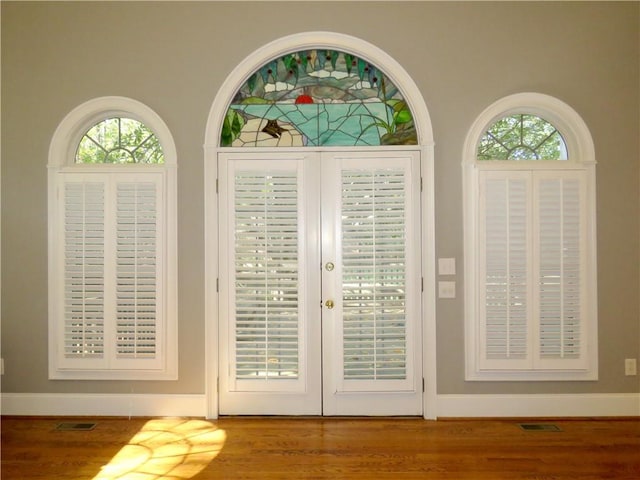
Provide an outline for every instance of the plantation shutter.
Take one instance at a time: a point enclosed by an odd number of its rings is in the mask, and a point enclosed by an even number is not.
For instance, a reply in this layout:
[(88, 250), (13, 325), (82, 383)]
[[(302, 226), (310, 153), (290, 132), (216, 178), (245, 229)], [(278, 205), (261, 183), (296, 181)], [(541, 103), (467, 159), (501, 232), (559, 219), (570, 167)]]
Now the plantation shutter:
[(303, 388), (301, 364), (305, 316), (305, 259), (300, 246), (305, 237), (304, 229), (306, 220), (300, 215), (304, 204), (300, 173), (301, 163), (297, 160), (273, 162), (237, 160), (229, 163), (230, 192), (228, 198), (232, 211), (227, 212), (231, 247), (229, 269), (231, 335), (230, 342), (234, 350), (231, 368), (236, 389), (263, 391), (271, 391)]
[(404, 171), (400, 169), (342, 170), (342, 283), (343, 347), (344, 380), (400, 380), (407, 378), (406, 295), (405, 257), (406, 241), (405, 208), (406, 196)]
[(583, 262), (584, 252), (583, 242), (586, 235), (583, 204), (584, 194), (584, 182), (578, 174), (566, 174), (561, 177), (538, 176), (536, 183), (536, 203), (537, 209), (536, 220), (538, 231), (538, 259), (536, 288), (539, 305), (539, 328), (538, 345), (540, 362), (547, 368), (561, 368), (568, 363), (573, 364), (574, 368), (579, 368), (585, 359), (583, 335), (584, 323), (582, 309)]
[(116, 303), (117, 307), (116, 328), (116, 357), (121, 358), (155, 358), (157, 354), (158, 306), (157, 264), (158, 256), (158, 212), (156, 183), (152, 182), (118, 182), (116, 188)]
[(64, 279), (64, 301), (62, 345), (64, 359), (103, 359), (105, 354), (105, 266), (104, 262), (105, 246), (105, 185), (103, 181), (69, 181), (63, 185), (63, 205)]
[[(411, 152), (387, 152), (368, 155), (348, 152), (323, 157), (323, 212), (323, 299), (335, 301), (335, 308), (323, 308), (325, 363), (325, 405), (334, 415), (366, 411), (379, 413), (383, 412), (414, 411), (419, 405), (421, 371), (420, 366), (420, 319), (421, 261), (419, 246), (420, 165), (418, 156)], [(371, 402), (365, 409), (361, 402)]]
[(88, 174), (60, 173), (61, 215), (58, 237), (64, 253), (62, 267), (63, 297), (58, 329), (60, 342), (58, 361), (61, 369), (82, 370), (157, 370), (163, 367), (161, 338), (164, 332), (159, 302), (163, 273), (158, 263), (163, 254), (163, 244), (160, 240), (164, 224), (162, 220), (161, 174), (147, 174), (143, 175), (112, 173)]
[(484, 368), (497, 369), (529, 365), (531, 360), (530, 335), (532, 308), (530, 294), (530, 177), (528, 173), (503, 175), (483, 172), (481, 183), (480, 220), (481, 266), (480, 270), (483, 299), (481, 307), (481, 332), (482, 339), (481, 364)]
[(585, 254), (582, 246), (585, 233), (584, 208), (584, 181), (577, 172), (554, 172), (550, 174), (539, 174), (532, 172), (498, 172), (482, 171), (480, 175), (480, 211), (479, 226), (480, 237), (481, 329), (480, 368), (487, 370), (527, 369), (532, 370), (577, 369), (585, 361), (583, 335), (584, 324), (582, 303), (583, 265)]

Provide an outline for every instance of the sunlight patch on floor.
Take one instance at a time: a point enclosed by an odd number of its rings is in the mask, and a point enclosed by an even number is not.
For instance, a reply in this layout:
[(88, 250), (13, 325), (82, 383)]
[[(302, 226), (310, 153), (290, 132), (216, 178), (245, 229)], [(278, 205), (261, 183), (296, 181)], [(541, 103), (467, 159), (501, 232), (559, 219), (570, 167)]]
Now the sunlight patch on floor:
[(218, 454), (223, 448), (226, 438), (226, 433), (211, 423), (203, 420), (177, 419), (151, 419), (113, 458), (110, 463), (102, 467), (101, 472), (92, 480), (146, 480), (167, 479), (180, 480), (192, 478), (204, 469)]

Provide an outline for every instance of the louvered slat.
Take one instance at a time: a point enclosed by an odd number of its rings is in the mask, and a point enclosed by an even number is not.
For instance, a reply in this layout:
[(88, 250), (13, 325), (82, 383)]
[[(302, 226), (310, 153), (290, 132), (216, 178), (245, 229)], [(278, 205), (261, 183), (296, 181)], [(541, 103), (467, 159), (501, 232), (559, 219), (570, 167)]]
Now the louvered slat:
[(542, 179), (539, 184), (539, 237), (540, 251), (539, 274), (540, 328), (540, 357), (546, 359), (579, 358), (581, 346), (580, 271), (580, 185), (577, 179)]
[(117, 306), (116, 337), (116, 354), (118, 358), (155, 358), (157, 351), (157, 296), (156, 279), (157, 257), (157, 215), (156, 184), (152, 182), (122, 182), (117, 184), (116, 242), (117, 272), (116, 302)]
[(64, 214), (65, 255), (64, 274), (65, 287), (64, 352), (66, 358), (102, 358), (104, 354), (104, 280), (104, 234), (105, 222), (104, 211), (105, 197), (104, 184), (100, 182), (67, 182), (64, 186), (65, 207)]
[(235, 209), (235, 368), (237, 379), (261, 378), (271, 380), (297, 378), (299, 374), (298, 251), (298, 199), (297, 176), (295, 172), (266, 173), (262, 172), (237, 172), (235, 179), (234, 197)]
[(400, 169), (378, 170), (343, 170), (342, 175), (342, 262), (343, 284), (342, 298), (343, 314), (343, 360), (345, 380), (386, 380), (405, 379), (407, 374), (406, 343), (405, 280), (405, 201), (406, 197), (404, 172)]
[(485, 266), (485, 306), (486, 358), (494, 360), (509, 359), (525, 359), (528, 354), (527, 320), (528, 304), (527, 291), (528, 287), (527, 252), (527, 213), (528, 191), (527, 182), (523, 179), (493, 178), (485, 180), (486, 204), (484, 215), (486, 255)]

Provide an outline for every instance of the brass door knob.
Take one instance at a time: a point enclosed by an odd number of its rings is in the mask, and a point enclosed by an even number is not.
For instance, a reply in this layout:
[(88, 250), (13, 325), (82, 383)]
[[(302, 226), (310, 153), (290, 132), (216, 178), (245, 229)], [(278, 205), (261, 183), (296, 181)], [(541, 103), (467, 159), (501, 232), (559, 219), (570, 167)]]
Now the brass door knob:
[(325, 306), (329, 309), (333, 309), (334, 307), (334, 301), (332, 300), (328, 300), (325, 302)]

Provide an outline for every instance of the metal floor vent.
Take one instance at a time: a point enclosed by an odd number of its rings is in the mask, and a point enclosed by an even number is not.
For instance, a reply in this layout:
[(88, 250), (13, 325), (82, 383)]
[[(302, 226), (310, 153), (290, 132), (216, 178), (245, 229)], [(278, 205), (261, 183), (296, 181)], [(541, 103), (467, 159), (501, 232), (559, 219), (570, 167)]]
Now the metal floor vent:
[(520, 424), (520, 429), (527, 431), (539, 431), (554, 432), (558, 432), (562, 431), (557, 425), (553, 424)]
[(66, 423), (61, 423), (57, 425), (56, 430), (63, 431), (88, 431), (92, 430), (96, 427), (96, 423), (75, 423), (70, 422)]

